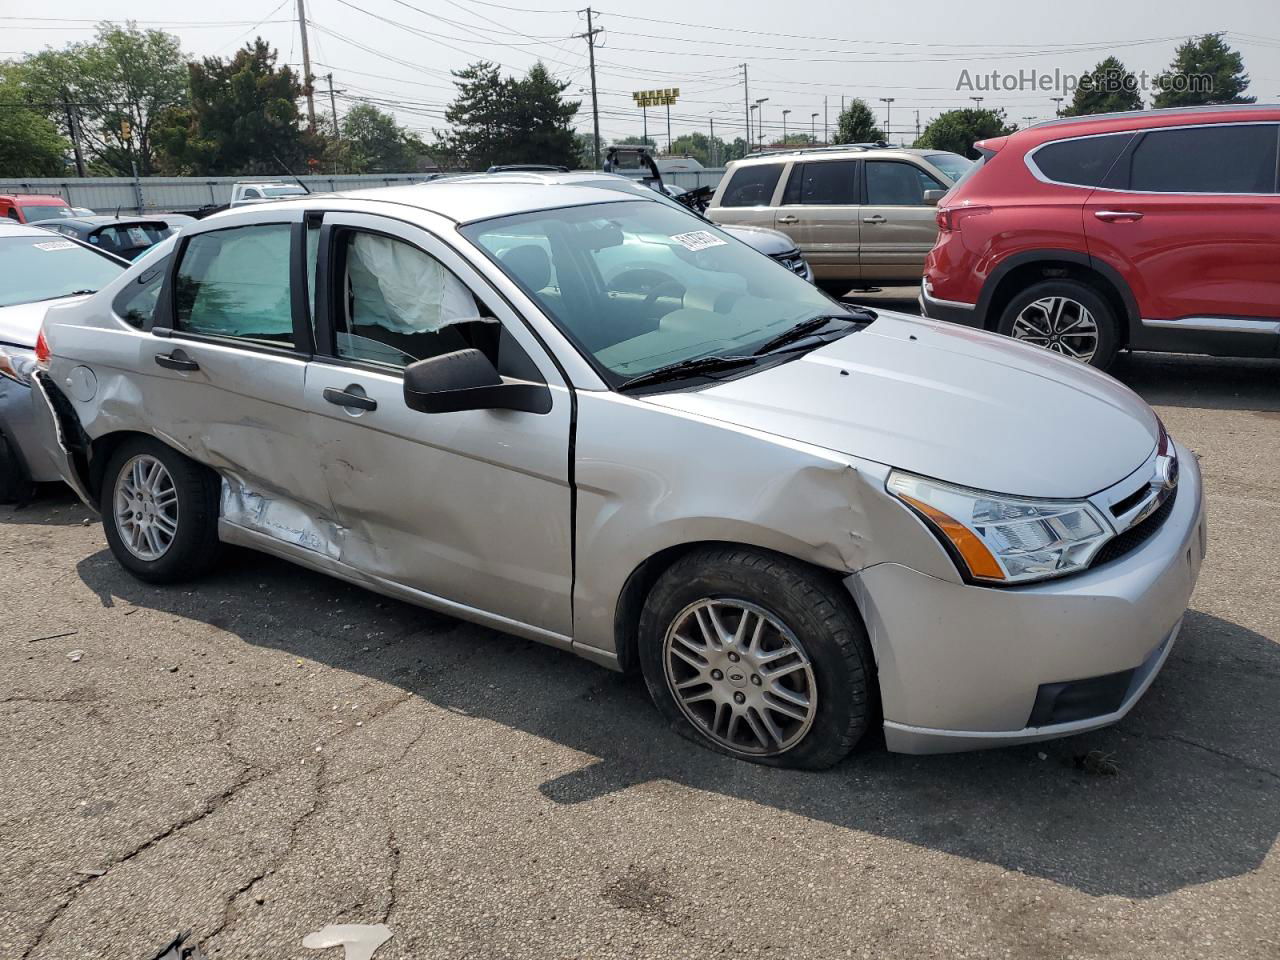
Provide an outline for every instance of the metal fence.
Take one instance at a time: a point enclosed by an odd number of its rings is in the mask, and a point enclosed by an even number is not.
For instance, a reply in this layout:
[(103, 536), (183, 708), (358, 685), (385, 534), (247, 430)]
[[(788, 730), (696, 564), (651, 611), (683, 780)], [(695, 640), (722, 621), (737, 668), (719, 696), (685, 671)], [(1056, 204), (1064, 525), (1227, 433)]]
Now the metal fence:
[[(141, 214), (159, 212), (191, 212), (205, 206), (230, 202), (232, 185), (252, 177), (175, 177), (103, 178), (54, 178), (0, 179), (0, 194), (19, 193), (58, 195), (66, 199), (69, 206), (85, 207), (101, 213)], [(314, 192), (328, 192), (423, 182), (432, 176), (427, 174), (303, 176), (302, 181)], [(686, 188), (717, 184), (724, 172), (720, 168), (674, 173), (663, 175), (666, 182)]]

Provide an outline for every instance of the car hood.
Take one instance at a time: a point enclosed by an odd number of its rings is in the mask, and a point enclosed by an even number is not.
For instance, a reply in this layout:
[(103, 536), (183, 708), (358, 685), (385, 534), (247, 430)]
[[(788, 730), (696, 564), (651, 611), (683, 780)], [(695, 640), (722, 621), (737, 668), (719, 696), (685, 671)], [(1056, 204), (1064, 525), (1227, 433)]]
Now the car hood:
[(716, 224), (720, 229), (749, 245), (758, 251), (772, 257), (797, 251), (796, 243), (787, 235), (774, 229), (754, 226)]
[(1012, 340), (964, 327), (883, 311), (871, 325), (789, 362), (702, 389), (644, 396), (647, 402), (792, 439), (965, 486), (1029, 497), (1085, 497), (1117, 483), (1144, 463), (1157, 443), (1159, 427), (1155, 414), (1142, 399), (1114, 379), (1087, 366)]

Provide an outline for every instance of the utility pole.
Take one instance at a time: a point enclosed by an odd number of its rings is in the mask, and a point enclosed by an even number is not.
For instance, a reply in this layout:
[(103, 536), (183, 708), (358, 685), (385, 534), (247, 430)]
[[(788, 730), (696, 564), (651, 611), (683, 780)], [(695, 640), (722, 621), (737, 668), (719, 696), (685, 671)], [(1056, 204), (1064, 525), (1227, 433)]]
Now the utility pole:
[[(826, 95), (824, 95), (824, 107), (823, 111), (824, 125), (824, 144), (829, 145), (830, 143), (829, 135), (828, 112), (828, 99)], [(843, 112), (843, 96), (842, 98), (842, 114)]]
[(710, 117), (710, 139), (708, 147), (708, 155), (711, 167), (716, 167), (716, 145), (714, 129), (714, 117)]
[(68, 90), (62, 88), (63, 101), (68, 127), (68, 131), (72, 144), (78, 178), (84, 178), (86, 174), (83, 157), (80, 144), (79, 129), (76, 116), (71, 105)]
[(920, 112), (917, 108), (915, 112), (915, 140), (919, 141), (921, 135)]
[(316, 129), (316, 117), (312, 74), (305, 14), (304, 0), (297, 0), (297, 8), (301, 39), (301, 47), (304, 70), (304, 86), (307, 99), (309, 126), (310, 131), (314, 133)]
[[(587, 18), (587, 31), (574, 37), (587, 39), (589, 51), (589, 65), (591, 80), (593, 124), (593, 147), (594, 165), (597, 170), (601, 168), (598, 101), (595, 62), (594, 57), (594, 40), (596, 35), (601, 32), (603, 28), (596, 28), (593, 24), (593, 11), (589, 6), (585, 11)], [(647, 119), (645, 137), (647, 138)]]
[(670, 98), (666, 98), (666, 113), (668, 140), (667, 154), (670, 155), (672, 151), (672, 141), (670, 115), (670, 107), (671, 103)]
[(335, 93), (333, 85), (333, 75), (331, 71), (327, 77), (334, 130), (335, 140), (341, 141), (341, 138), (336, 103)]
[(743, 73), (744, 95), (744, 121), (746, 129), (746, 153), (750, 153), (751, 137), (751, 113), (749, 95), (748, 72), (748, 65), (744, 62), (741, 66)]

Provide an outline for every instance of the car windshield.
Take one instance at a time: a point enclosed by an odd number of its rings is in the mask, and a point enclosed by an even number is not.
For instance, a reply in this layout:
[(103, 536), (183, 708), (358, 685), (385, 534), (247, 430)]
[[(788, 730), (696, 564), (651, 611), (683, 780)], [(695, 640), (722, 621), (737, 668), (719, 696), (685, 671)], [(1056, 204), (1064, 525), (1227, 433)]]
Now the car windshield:
[(125, 268), (121, 264), (85, 248), (71, 240), (52, 234), (46, 239), (35, 237), (14, 237), (0, 239), (0, 275), (6, 279), (0, 286), (0, 307), (53, 299), (84, 291), (95, 291), (116, 277)]
[(636, 200), (549, 210), (481, 222), (463, 228), (463, 233), (529, 294), (588, 356), (613, 386), (671, 364), (704, 357), (745, 355), (808, 318), (841, 313), (841, 308), (812, 285), (708, 223), (668, 203)]
[(962, 156), (952, 153), (940, 153), (925, 156), (929, 163), (945, 174), (948, 179), (954, 183), (967, 172), (974, 162)]
[(75, 217), (75, 213), (70, 207), (50, 204), (18, 204), (27, 223), (70, 218)]

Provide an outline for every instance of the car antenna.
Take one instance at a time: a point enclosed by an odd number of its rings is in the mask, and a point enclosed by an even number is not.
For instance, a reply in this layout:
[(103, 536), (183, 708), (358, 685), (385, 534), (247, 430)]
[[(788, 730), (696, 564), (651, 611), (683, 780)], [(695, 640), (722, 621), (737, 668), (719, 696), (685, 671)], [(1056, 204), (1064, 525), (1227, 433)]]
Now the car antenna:
[(298, 185), (302, 187), (308, 195), (312, 192), (310, 189), (302, 180), (274, 151), (272, 155), (276, 161), (285, 171), (288, 175), (296, 181)]

